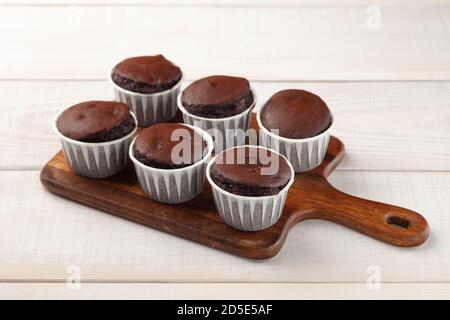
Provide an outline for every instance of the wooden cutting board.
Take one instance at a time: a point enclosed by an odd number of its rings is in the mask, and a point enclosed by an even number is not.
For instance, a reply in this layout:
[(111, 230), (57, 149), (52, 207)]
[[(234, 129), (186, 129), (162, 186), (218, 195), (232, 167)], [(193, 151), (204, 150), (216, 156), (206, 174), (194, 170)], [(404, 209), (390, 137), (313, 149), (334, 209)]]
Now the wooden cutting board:
[[(322, 219), (340, 224), (387, 243), (404, 247), (417, 246), (427, 239), (429, 232), (427, 221), (419, 214), (407, 209), (351, 196), (336, 189), (328, 183), (327, 178), (344, 158), (344, 145), (338, 138), (331, 137), (325, 158), (321, 166), (310, 172), (296, 175), (295, 181), (289, 192), (283, 214), (275, 225), (265, 230), (254, 232), (245, 232), (234, 229), (224, 224), (217, 213), (210, 188), (206, 181), (204, 190), (198, 197), (187, 203), (176, 205), (169, 205), (156, 202), (146, 197), (139, 185), (131, 162), (126, 170), (113, 177), (105, 179), (90, 179), (79, 176), (73, 173), (66, 162), (62, 151), (58, 152), (43, 168), (40, 177), (43, 184), (49, 191), (66, 198), (132, 221), (227, 252), (248, 258), (263, 259), (275, 256), (281, 249), (291, 228), (299, 222), (308, 219)], [(256, 122), (253, 116), (252, 127), (257, 128)]]

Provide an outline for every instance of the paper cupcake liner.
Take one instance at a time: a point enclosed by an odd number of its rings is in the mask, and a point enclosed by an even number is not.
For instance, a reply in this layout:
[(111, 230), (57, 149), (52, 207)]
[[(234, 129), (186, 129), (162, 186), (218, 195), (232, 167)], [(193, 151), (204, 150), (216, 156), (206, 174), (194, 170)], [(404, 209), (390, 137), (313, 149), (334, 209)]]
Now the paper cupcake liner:
[(110, 71), (109, 76), (109, 80), (113, 88), (115, 97), (116, 100), (127, 104), (136, 116), (139, 126), (143, 127), (147, 127), (153, 124), (166, 122), (174, 118), (178, 111), (177, 102), (177, 97), (180, 91), (180, 87), (182, 79), (173, 87), (168, 90), (160, 92), (148, 94), (144, 94), (131, 91), (121, 88), (112, 80)]
[(269, 196), (253, 197), (236, 195), (228, 192), (220, 188), (212, 179), (210, 175), (211, 168), (217, 156), (211, 160), (206, 169), (206, 176), (211, 186), (215, 204), (221, 219), (228, 225), (236, 229), (244, 231), (258, 231), (268, 228), (276, 223), (281, 216), (285, 203), (288, 191), (294, 180), (294, 172), (292, 166), (288, 163), (292, 173), (291, 178), (287, 185), (276, 195)]
[(191, 127), (204, 138), (207, 144), (208, 151), (205, 157), (201, 160), (187, 167), (175, 169), (163, 169), (146, 166), (135, 158), (133, 152), (133, 148), (136, 138), (134, 139), (129, 148), (129, 155), (134, 164), (139, 182), (143, 190), (148, 197), (159, 202), (174, 204), (186, 202), (196, 197), (203, 190), (205, 173), (207, 163), (210, 158), (213, 147), (213, 142), (211, 137), (205, 132), (198, 128)]
[(252, 89), (253, 99), (253, 103), (248, 109), (234, 116), (223, 118), (206, 118), (190, 114), (184, 107), (181, 102), (181, 92), (178, 96), (177, 101), (178, 107), (182, 113), (184, 123), (200, 128), (209, 133), (213, 137), (215, 152), (218, 153), (226, 149), (237, 146), (244, 145), (245, 143), (245, 139), (237, 134), (230, 134), (231, 131), (226, 131), (232, 129), (240, 129), (244, 132), (248, 130), (252, 110), (256, 104), (256, 95)]
[[(107, 142), (95, 143), (91, 143), (78, 141), (65, 137), (57, 128), (55, 120), (54, 126), (62, 146), (65, 158), (73, 171), (79, 175), (91, 178), (103, 178), (114, 175), (122, 170), (127, 165), (128, 157), (128, 148), (137, 130), (137, 126), (131, 133), (119, 139)], [(136, 123), (136, 118), (134, 114), (130, 112), (133, 117)]]
[(263, 146), (277, 151), (288, 159), (292, 165), (295, 172), (305, 172), (313, 169), (319, 166), (322, 162), (325, 156), (328, 146), (333, 119), (332, 122), (327, 130), (316, 136), (304, 139), (290, 139), (278, 136), (266, 129), (263, 125), (260, 118), (260, 112), (257, 113), (257, 121), (260, 128), (260, 137), (259, 144)]

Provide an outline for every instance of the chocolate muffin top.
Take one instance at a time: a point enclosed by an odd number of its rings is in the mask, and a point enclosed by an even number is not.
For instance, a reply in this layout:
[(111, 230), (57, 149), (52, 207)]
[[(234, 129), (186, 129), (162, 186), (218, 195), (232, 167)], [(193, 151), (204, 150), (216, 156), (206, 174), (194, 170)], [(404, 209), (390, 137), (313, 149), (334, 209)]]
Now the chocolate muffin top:
[(246, 78), (219, 75), (215, 75), (200, 79), (192, 83), (182, 92), (181, 99), (181, 103), (188, 112), (194, 115), (209, 118), (221, 118), (236, 115), (249, 108), (253, 102), (253, 97), (249, 82)]
[(326, 130), (331, 124), (331, 113), (325, 102), (318, 96), (310, 92), (303, 90), (290, 89), (281, 91), (273, 95), (266, 103), (261, 111), (261, 121), (265, 128), (269, 130), (278, 128), (280, 136), (293, 139), (302, 139), (315, 136)]
[(110, 101), (86, 101), (70, 107), (61, 113), (57, 120), (57, 128), (62, 135), (71, 139), (86, 142), (103, 142), (115, 140), (125, 136), (134, 130), (136, 126), (134, 119), (131, 115), (128, 107), (125, 103)]
[(291, 170), (286, 160), (278, 154), (262, 148), (244, 146), (236, 148), (229, 149), (218, 155), (211, 167), (211, 179), (221, 188), (231, 193), (244, 196), (264, 196), (277, 194), (284, 188), (291, 178)]
[(207, 146), (202, 137), (191, 128), (185, 125), (176, 123), (159, 123), (151, 126), (141, 131), (136, 139), (134, 147), (134, 155), (136, 159), (147, 166), (164, 169), (175, 169), (189, 166), (203, 159), (207, 152)]
[(135, 92), (147, 94), (160, 92), (171, 88), (180, 81), (182, 74), (180, 68), (169, 61), (162, 55), (156, 55), (154, 56), (142, 56), (125, 59), (115, 66), (112, 72), (112, 80), (119, 86), (127, 90)]

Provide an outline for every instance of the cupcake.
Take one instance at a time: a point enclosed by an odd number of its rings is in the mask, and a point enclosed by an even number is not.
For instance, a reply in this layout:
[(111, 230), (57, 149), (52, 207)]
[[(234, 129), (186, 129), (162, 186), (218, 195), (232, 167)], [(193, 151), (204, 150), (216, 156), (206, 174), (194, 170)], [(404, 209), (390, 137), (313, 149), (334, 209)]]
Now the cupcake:
[(129, 58), (122, 61), (113, 68), (109, 75), (109, 79), (113, 87), (116, 99), (129, 105), (135, 114), (137, 118), (139, 126), (146, 127), (156, 123), (164, 122), (173, 118), (178, 111), (176, 102), (176, 98), (179, 92), (182, 76), (180, 68), (168, 60), (162, 55), (156, 55), (154, 56), (142, 56)]
[(134, 115), (125, 103), (110, 101), (89, 101), (77, 104), (61, 112), (57, 117), (55, 124), (55, 129), (58, 135), (62, 145), (65, 157), (73, 171), (79, 175), (94, 178), (104, 178), (115, 174), (120, 171), (126, 166), (128, 158), (127, 151), (133, 137), (137, 129), (137, 123)]
[(173, 204), (189, 201), (198, 195), (203, 189), (206, 164), (210, 157), (213, 147), (212, 138), (205, 132), (198, 128), (183, 124), (173, 123), (161, 123), (149, 127), (141, 131), (129, 147), (129, 154), (134, 164), (140, 185), (146, 194), (152, 199), (160, 202)]
[(214, 140), (215, 151), (219, 152), (227, 148), (245, 144), (245, 132), (248, 128), (251, 111), (255, 105), (256, 101), (256, 97), (250, 86), (249, 82), (246, 78), (217, 75), (204, 78), (195, 81), (182, 91), (178, 98), (178, 108), (183, 112), (183, 119), (185, 123), (199, 127), (205, 130), (213, 136)]
[(286, 157), (291, 163), (296, 172), (303, 172), (311, 170), (320, 165), (326, 153), (328, 145), (333, 119), (332, 115), (326, 103), (318, 96), (308, 91), (291, 89), (281, 91), (273, 95), (258, 112), (257, 117), (257, 121), (260, 128), (260, 144), (267, 147), (278, 151)]
[(277, 222), (281, 215), (288, 191), (294, 180), (294, 172), (292, 167), (285, 157), (274, 151), (263, 147), (253, 146), (240, 146), (223, 151), (211, 160), (206, 170), (206, 176), (212, 188), (215, 203), (220, 216), (224, 222), (234, 228), (245, 231), (256, 231), (268, 228)]

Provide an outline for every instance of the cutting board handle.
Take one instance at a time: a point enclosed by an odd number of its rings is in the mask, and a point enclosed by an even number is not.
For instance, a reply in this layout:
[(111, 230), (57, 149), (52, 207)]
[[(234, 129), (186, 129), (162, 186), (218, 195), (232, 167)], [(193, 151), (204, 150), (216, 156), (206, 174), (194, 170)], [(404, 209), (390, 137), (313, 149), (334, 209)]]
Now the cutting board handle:
[(403, 247), (410, 247), (422, 244), (428, 238), (429, 232), (428, 222), (418, 213), (411, 210), (387, 204), (356, 197), (340, 191), (335, 188), (327, 181), (325, 177), (317, 175), (314, 180), (321, 185), (319, 192), (321, 193), (320, 201), (315, 201), (315, 209), (311, 211), (303, 217), (298, 217), (299, 220), (312, 219), (321, 219), (331, 221), (340, 224), (387, 243)]

